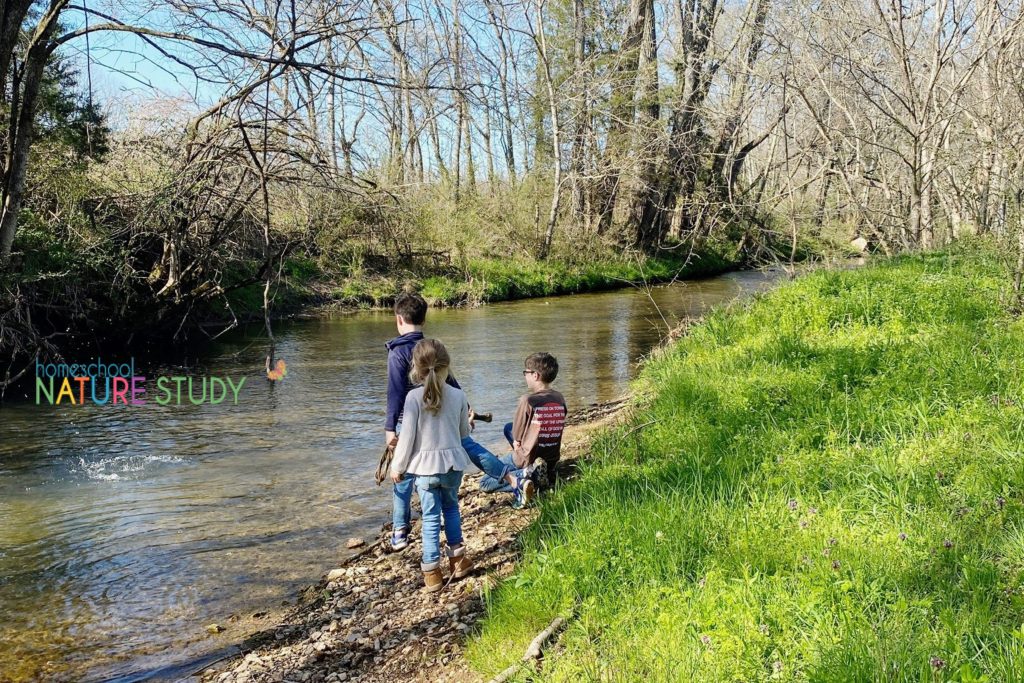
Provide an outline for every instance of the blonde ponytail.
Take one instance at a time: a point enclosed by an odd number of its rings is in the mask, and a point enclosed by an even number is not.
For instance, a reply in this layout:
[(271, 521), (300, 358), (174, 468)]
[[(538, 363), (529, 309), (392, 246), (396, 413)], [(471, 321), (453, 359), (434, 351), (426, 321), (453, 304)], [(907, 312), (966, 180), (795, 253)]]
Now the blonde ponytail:
[(413, 350), (413, 362), (410, 376), (413, 382), (424, 386), (424, 405), (427, 410), (436, 414), (440, 410), (443, 396), (443, 381), (441, 375), (443, 370), (445, 377), (450, 363), (450, 358), (447, 351), (442, 343), (435, 339), (423, 339), (418, 342)]

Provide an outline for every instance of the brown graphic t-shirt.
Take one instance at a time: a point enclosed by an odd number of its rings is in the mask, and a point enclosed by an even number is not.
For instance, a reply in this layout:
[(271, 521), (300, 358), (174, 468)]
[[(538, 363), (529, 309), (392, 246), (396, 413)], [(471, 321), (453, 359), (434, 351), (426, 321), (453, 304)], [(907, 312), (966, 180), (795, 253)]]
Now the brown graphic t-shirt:
[(566, 403), (560, 392), (549, 389), (521, 396), (514, 416), (512, 434), (514, 440), (521, 443), (514, 451), (514, 461), (517, 467), (522, 468), (533, 462), (537, 458), (543, 458), (551, 468), (559, 459), (561, 442), (567, 411)]

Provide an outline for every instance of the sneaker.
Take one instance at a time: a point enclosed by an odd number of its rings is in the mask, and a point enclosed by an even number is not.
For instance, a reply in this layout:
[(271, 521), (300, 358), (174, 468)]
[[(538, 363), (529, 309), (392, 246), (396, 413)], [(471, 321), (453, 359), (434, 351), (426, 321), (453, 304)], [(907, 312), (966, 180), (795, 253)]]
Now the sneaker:
[(535, 485), (539, 489), (544, 488), (548, 486), (548, 469), (546, 460), (538, 458), (526, 469), (525, 474)]
[(401, 528), (393, 532), (390, 543), (391, 549), (394, 553), (405, 549), (408, 545), (409, 530), (405, 528)]
[(532, 479), (523, 477), (517, 477), (512, 506), (515, 509), (521, 509), (526, 507), (535, 499), (537, 487)]

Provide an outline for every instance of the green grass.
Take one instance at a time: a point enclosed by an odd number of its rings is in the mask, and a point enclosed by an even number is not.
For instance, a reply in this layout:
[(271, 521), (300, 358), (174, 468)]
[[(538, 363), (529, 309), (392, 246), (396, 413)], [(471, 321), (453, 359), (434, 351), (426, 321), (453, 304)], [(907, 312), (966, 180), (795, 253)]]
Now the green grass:
[(528, 680), (703, 681), (1024, 681), (1024, 325), (1001, 304), (1006, 276), (994, 254), (977, 245), (941, 254), (900, 258), (854, 271), (814, 273), (731, 311), (716, 311), (679, 343), (655, 355), (635, 383), (635, 418), (599, 436), (580, 479), (545, 498), (539, 519), (523, 536), (524, 557), (517, 574), (488, 595), (488, 615), (467, 653), (475, 668), (489, 674), (507, 667), (556, 614), (574, 614), (558, 648)]
[[(521, 258), (501, 260), (482, 258), (470, 260), (461, 272), (454, 268), (439, 272), (411, 272), (373, 273), (358, 269), (346, 275), (322, 273), (310, 266), (308, 261), (297, 260), (285, 269), (277, 300), (286, 308), (301, 307), (302, 302), (322, 298), (320, 292), (327, 291), (326, 297), (331, 303), (359, 307), (383, 307), (391, 305), (397, 293), (408, 287), (419, 291), (432, 306), (452, 306), (604, 290), (645, 282), (652, 283), (717, 274), (740, 267), (740, 262), (727, 248), (715, 246), (688, 260), (686, 253), (668, 252), (666, 256), (609, 255), (594, 257), (579, 263), (570, 263), (555, 258), (543, 261)], [(247, 293), (242, 292), (234, 296), (241, 310), (249, 310), (250, 306), (242, 297)], [(262, 289), (256, 304), (262, 305)]]
[(442, 275), (429, 277), (422, 281), (421, 292), (431, 305), (455, 305), (463, 303), (478, 303), (606, 290), (643, 282), (654, 283), (677, 278), (690, 278), (719, 273), (737, 267), (738, 263), (718, 251), (710, 250), (688, 263), (684, 255), (660, 257), (606, 258), (580, 264), (571, 264), (557, 260), (540, 261), (516, 259), (502, 261), (482, 259), (470, 261), (465, 276)]
[[(706, 242), (699, 252), (692, 254), (682, 246), (661, 251), (656, 255), (644, 255), (631, 251), (619, 253), (608, 250), (586, 251), (558, 256), (542, 261), (526, 257), (479, 257), (467, 259), (462, 265), (439, 266), (427, 264), (376, 270), (365, 266), (354, 256), (347, 262), (331, 261), (329, 266), (301, 256), (290, 257), (284, 264), (281, 281), (274, 290), (274, 309), (280, 312), (294, 312), (312, 304), (328, 304), (361, 308), (379, 308), (391, 306), (398, 292), (408, 289), (419, 291), (431, 306), (454, 306), (608, 290), (644, 283), (653, 284), (679, 279), (707, 277), (743, 267), (743, 258), (728, 241)], [(842, 245), (825, 240), (806, 238), (800, 241), (796, 255), (797, 261), (858, 256)], [(231, 301), (236, 312), (243, 315), (259, 313), (262, 306), (262, 284), (258, 283), (231, 293)]]
[[(419, 291), (431, 306), (454, 306), (613, 289), (640, 283), (655, 283), (714, 275), (741, 267), (741, 263), (730, 249), (717, 244), (688, 259), (686, 253), (667, 252), (666, 256), (610, 255), (593, 257), (580, 263), (570, 263), (554, 258), (542, 261), (523, 258), (502, 260), (482, 258), (470, 260), (462, 273), (450, 268), (435, 272), (398, 271), (386, 273), (372, 272), (362, 268), (340, 269), (327, 273), (309, 259), (295, 257), (285, 261), (281, 279), (273, 289), (275, 312), (289, 313), (301, 310), (312, 304), (329, 304), (362, 308), (378, 308), (391, 306), (396, 294), (407, 288)], [(236, 314), (243, 318), (261, 317), (264, 284), (255, 283), (230, 292), (229, 299)]]

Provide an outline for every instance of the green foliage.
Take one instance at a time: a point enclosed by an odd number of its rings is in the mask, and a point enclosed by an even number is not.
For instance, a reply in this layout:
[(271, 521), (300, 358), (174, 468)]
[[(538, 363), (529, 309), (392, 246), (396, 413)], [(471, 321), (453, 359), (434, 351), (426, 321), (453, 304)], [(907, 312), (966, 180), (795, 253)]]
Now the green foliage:
[(98, 105), (90, 100), (87, 95), (80, 92), (80, 74), (68, 64), (64, 58), (53, 56), (47, 64), (38, 104), (35, 136), (37, 142), (57, 143), (71, 152), (77, 162), (85, 158), (101, 159), (109, 150), (109, 129)]
[(98, 182), (89, 175), (89, 161), (102, 158), (108, 150), (109, 129), (98, 107), (88, 102), (79, 91), (78, 74), (61, 58), (54, 55), (46, 65), (37, 112), (34, 143), (31, 149), (25, 196), (13, 251), (23, 255), (18, 276), (21, 281), (42, 289), (43, 296), (54, 293), (45, 291), (51, 281), (59, 297), (69, 285), (88, 281), (110, 265), (116, 254), (111, 248), (95, 249), (99, 239), (85, 204), (90, 198), (103, 193)]
[(467, 262), (464, 272), (429, 275), (424, 276), (413, 272), (402, 272), (389, 276), (373, 276), (357, 270), (331, 292), (331, 299), (339, 303), (361, 306), (390, 305), (396, 293), (407, 287), (419, 291), (430, 304), (436, 306), (451, 306), (605, 290), (643, 282), (651, 283), (662, 282), (675, 278), (691, 278), (719, 273), (739, 266), (724, 251), (710, 250), (687, 261), (684, 256), (628, 257), (608, 255), (578, 264), (557, 260), (475, 258)]
[(816, 272), (735, 310), (714, 312), (687, 337), (649, 361), (635, 387), (635, 418), (597, 438), (581, 478), (544, 499), (539, 520), (524, 534), (524, 559), (516, 575), (492, 592), (482, 634), (469, 649), (470, 660), (485, 673), (500, 670), (521, 654), (531, 638), (559, 612), (576, 614), (558, 652), (532, 680), (769, 681), (997, 681), (1024, 680), (1024, 469), (1020, 468), (1024, 430), (1024, 322), (1009, 315), (999, 303), (1005, 272), (988, 250), (958, 249), (944, 253), (895, 259), (856, 271)]

